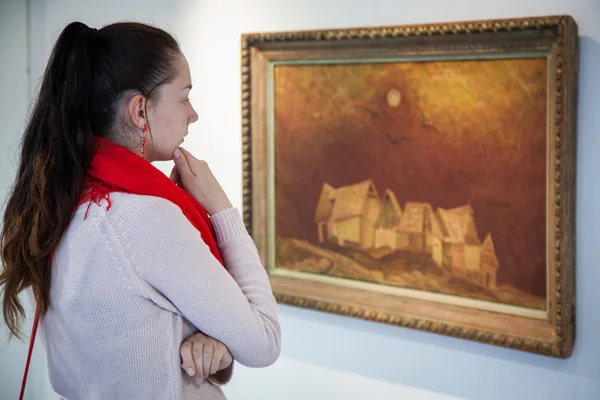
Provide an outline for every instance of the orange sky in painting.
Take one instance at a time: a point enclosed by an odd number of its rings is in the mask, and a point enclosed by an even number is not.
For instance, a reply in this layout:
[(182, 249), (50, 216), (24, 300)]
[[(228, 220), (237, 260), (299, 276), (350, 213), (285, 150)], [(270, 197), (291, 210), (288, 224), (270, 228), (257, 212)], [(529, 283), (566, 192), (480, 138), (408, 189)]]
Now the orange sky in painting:
[(495, 243), (500, 265), (498, 284), (509, 284), (545, 297), (545, 253), (546, 59), (534, 59), (340, 65), (276, 66), (275, 71), (276, 180), (277, 223), (278, 235), (316, 241), (315, 209), (322, 184), (326, 182), (336, 187), (372, 178), (380, 194), (387, 188), (394, 191), (402, 208), (407, 201), (430, 202), (433, 207), (454, 208), (470, 202), (475, 211), (475, 219), (481, 241), (489, 231)]

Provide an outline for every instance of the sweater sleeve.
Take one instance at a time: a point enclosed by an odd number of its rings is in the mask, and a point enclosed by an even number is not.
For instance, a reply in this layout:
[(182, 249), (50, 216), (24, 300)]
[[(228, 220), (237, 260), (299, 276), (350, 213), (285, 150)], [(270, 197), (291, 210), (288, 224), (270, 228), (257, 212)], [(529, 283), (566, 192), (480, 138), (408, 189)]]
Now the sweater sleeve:
[(265, 269), (262, 265), (253, 241), (246, 231), (239, 210), (232, 208), (216, 214), (211, 218), (216, 231), (218, 245), (227, 269), (214, 257), (198, 233), (176, 205), (162, 199), (152, 198), (152, 212), (132, 212), (137, 215), (126, 222), (128, 227), (124, 239), (135, 270), (141, 278), (167, 298), (181, 313), (188, 320), (202, 332), (226, 345), (236, 361), (248, 367), (266, 367), (275, 362), (280, 353), (280, 330), (276, 304)]

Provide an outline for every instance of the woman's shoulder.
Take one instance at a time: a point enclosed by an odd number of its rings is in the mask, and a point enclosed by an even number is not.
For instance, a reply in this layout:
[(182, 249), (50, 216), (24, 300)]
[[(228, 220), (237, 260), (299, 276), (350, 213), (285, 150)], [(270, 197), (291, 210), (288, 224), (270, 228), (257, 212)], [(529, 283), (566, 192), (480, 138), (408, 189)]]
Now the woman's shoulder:
[(175, 221), (185, 217), (178, 206), (170, 201), (160, 197), (127, 193), (112, 192), (107, 199), (101, 199), (98, 203), (89, 201), (82, 204), (77, 209), (72, 222), (79, 221), (83, 222), (88, 221), (107, 221), (112, 225), (121, 226), (125, 225), (132, 229), (144, 229), (148, 226), (156, 226), (157, 223), (166, 223)]

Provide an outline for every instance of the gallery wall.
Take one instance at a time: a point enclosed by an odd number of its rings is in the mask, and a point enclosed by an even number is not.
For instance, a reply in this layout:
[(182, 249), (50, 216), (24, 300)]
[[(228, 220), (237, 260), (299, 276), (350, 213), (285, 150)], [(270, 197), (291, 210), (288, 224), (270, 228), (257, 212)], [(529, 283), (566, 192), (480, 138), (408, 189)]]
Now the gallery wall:
[[(0, 2), (0, 206), (3, 211), (4, 200), (15, 176), (14, 164), (18, 157), (17, 144), (18, 135), (24, 126), (28, 103), (27, 40), (26, 5), (25, 1), (11, 1), (9, 2)], [(0, 334), (0, 399), (16, 399), (18, 394), (18, 384), (25, 359), (26, 345), (18, 342), (5, 343), (6, 331), (1, 323)], [(39, 379), (31, 385), (40, 387), (38, 394), (48, 390), (45, 382)], [(36, 366), (35, 372), (39, 371), (38, 364), (43, 366), (44, 360), (43, 353), (38, 353), (35, 358)], [(46, 369), (42, 368), (43, 374)]]
[[(593, 176), (600, 168), (600, 110), (598, 105), (600, 52), (600, 3), (596, 0), (506, 0), (501, 2), (425, 0), (414, 2), (395, 0), (309, 0), (289, 2), (273, 0), (128, 0), (46, 0), (31, 0), (28, 9), (24, 0), (10, 0), (0, 3), (0, 193), (3, 197), (14, 176), (18, 137), (23, 124), (29, 96), (34, 93), (52, 45), (63, 26), (75, 19), (95, 27), (119, 20), (135, 20), (153, 23), (171, 31), (179, 40), (191, 66), (193, 85), (191, 100), (201, 118), (191, 128), (185, 143), (188, 149), (208, 162), (236, 207), (241, 207), (240, 35), (245, 32), (371, 26), (557, 14), (572, 14), (580, 27), (580, 78), (577, 161), (577, 338), (573, 356), (565, 361), (417, 331), (282, 305), (279, 309), (283, 333), (282, 357), (272, 368), (254, 370), (238, 366), (234, 380), (225, 390), (230, 399), (446, 399), (600, 399), (600, 311), (600, 248), (597, 244), (597, 227), (600, 223), (600, 180)], [(1, 342), (0, 347), (0, 399), (16, 398), (26, 354), (25, 344)], [(28, 396), (32, 399), (56, 399), (47, 381), (42, 348), (38, 343)], [(158, 165), (164, 172), (170, 171), (171, 163), (162, 163)]]

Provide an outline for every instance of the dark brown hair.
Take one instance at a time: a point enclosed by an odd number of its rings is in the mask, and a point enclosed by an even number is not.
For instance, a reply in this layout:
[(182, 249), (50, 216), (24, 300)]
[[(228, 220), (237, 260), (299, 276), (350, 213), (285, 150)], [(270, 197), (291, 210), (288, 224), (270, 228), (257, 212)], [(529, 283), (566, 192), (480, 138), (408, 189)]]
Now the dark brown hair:
[(48, 310), (51, 279), (50, 257), (67, 229), (79, 199), (85, 176), (93, 155), (94, 135), (115, 138), (120, 122), (120, 109), (129, 96), (141, 94), (149, 98), (156, 95), (155, 88), (173, 79), (175, 56), (180, 50), (177, 42), (171, 35), (157, 28), (137, 23), (118, 23), (106, 26), (99, 30), (93, 29), (80, 22), (74, 22), (65, 27), (55, 45), (45, 71), (39, 93), (23, 136), (19, 167), (14, 185), (7, 200), (0, 239), (1, 257), (3, 268), (0, 274), (0, 286), (3, 296), (3, 316), (12, 336), (21, 337), (21, 326), (25, 313), (18, 296), (21, 291), (30, 287), (41, 304), (42, 316)]

